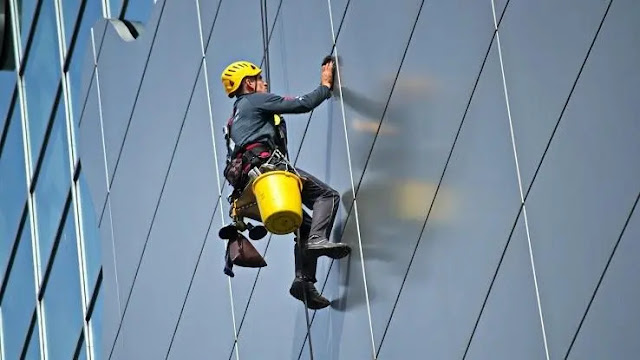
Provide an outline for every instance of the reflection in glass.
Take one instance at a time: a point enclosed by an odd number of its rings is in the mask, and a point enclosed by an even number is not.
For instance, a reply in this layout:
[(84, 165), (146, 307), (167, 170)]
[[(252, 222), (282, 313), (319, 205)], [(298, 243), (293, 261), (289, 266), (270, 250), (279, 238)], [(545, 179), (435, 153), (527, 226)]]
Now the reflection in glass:
[(3, 277), (9, 254), (17, 232), (22, 211), (26, 202), (26, 195), (27, 191), (25, 170), (23, 140), (22, 135), (20, 110), (16, 107), (11, 118), (5, 143), (0, 156), (0, 268), (0, 279), (4, 278)]
[(83, 340), (83, 342), (81, 346), (79, 354), (77, 358), (77, 360), (86, 360), (88, 356), (87, 355), (87, 347), (85, 342)]
[(31, 27), (36, 6), (38, 1), (36, 0), (17, 0), (18, 10), (18, 23), (20, 27), (22, 48), (24, 52), (28, 38), (29, 31)]
[(4, 126), (5, 122), (9, 108), (9, 104), (11, 100), (15, 85), (15, 73), (11, 71), (0, 71), (0, 135)]
[(57, 34), (53, 1), (43, 1), (33, 41), (27, 61), (24, 77), (28, 119), (31, 145), (32, 164), (35, 164), (44, 136), (48, 120), (50, 116), (60, 76), (60, 66), (57, 42)]
[(79, 177), (80, 193), (80, 199), (82, 218), (82, 224), (83, 228), (87, 278), (87, 283), (90, 288), (94, 285), (97, 279), (101, 263), (100, 255), (100, 237), (95, 210), (86, 180), (82, 172)]
[(79, 122), (83, 105), (86, 94), (80, 94), (81, 88), (83, 81), (82, 76), (87, 76), (89, 79), (93, 74), (90, 72), (83, 75), (82, 70), (86, 67), (85, 61), (92, 61), (90, 57), (86, 54), (91, 51), (91, 28), (96, 22), (98, 18), (102, 16), (100, 2), (96, 1), (88, 1), (85, 6), (84, 12), (81, 16), (81, 20), (80, 26), (73, 50), (72, 51), (72, 56), (68, 71), (70, 86), (71, 97), (74, 111), (75, 122)]
[[(123, 3), (123, 0), (109, 0), (110, 10), (110, 17), (113, 18), (119, 18)], [(137, 0), (140, 1), (142, 0)]]
[(82, 329), (83, 316), (82, 312), (80, 283), (79, 264), (77, 253), (77, 244), (73, 212), (69, 211), (56, 253), (44, 296), (44, 306), (47, 329), (48, 356), (53, 359), (72, 359), (78, 337)]
[(91, 315), (90, 324), (92, 334), (94, 354), (93, 359), (98, 360), (102, 360), (102, 334), (103, 312), (103, 297), (100, 292), (101, 288), (97, 288), (97, 296), (93, 311)]
[[(74, 28), (77, 18), (81, 0), (61, 0), (64, 22), (65, 36), (65, 40), (68, 48), (72, 37)], [(98, 3), (97, 1), (93, 1), (89, 0), (89, 3)]]
[(143, 0), (139, 1), (129, 1), (126, 10), (125, 17), (127, 20), (136, 21), (146, 24), (149, 18), (155, 4), (153, 0)]
[[(3, 339), (4, 353), (6, 359), (19, 359), (35, 307), (36, 301), (36, 295), (32, 249), (31, 229), (29, 217), (27, 217), (20, 239), (20, 240), (6, 288), (6, 291), (0, 304), (0, 309), (2, 312)], [(11, 328), (11, 332), (6, 330)]]
[(70, 188), (70, 171), (68, 155), (65, 114), (63, 104), (59, 104), (58, 109), (36, 185), (35, 195), (36, 209), (38, 216), (38, 223), (41, 270), (45, 269), (60, 220), (65, 201)]
[(39, 326), (37, 320), (36, 321), (34, 328), (32, 331), (31, 339), (30, 339), (26, 355), (24, 360), (41, 360), (41, 354), (39, 344), (40, 340), (39, 331)]

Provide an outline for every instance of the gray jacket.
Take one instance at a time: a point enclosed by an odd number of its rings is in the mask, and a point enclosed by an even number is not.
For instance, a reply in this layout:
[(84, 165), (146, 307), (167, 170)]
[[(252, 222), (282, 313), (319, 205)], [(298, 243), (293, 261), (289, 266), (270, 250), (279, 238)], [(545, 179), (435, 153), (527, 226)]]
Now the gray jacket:
[(309, 112), (319, 105), (325, 100), (331, 97), (331, 93), (328, 87), (321, 85), (310, 93), (293, 98), (284, 97), (270, 93), (253, 93), (240, 95), (234, 104), (234, 112), (225, 129), (225, 136), (230, 135), (228, 146), (229, 155), (236, 149), (241, 149), (250, 144), (264, 140), (270, 140), (276, 144), (277, 132), (274, 122), (274, 115), (285, 114), (296, 114)]

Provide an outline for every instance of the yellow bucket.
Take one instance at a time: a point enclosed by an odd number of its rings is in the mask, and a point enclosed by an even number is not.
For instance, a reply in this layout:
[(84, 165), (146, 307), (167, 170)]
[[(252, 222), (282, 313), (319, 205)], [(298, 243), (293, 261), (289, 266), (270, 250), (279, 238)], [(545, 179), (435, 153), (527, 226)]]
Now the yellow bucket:
[(271, 233), (280, 235), (290, 233), (296, 230), (302, 224), (302, 206), (301, 195), (302, 183), (299, 177), (292, 173), (285, 171), (270, 171), (261, 175), (254, 180), (252, 187), (260, 212), (263, 224)]

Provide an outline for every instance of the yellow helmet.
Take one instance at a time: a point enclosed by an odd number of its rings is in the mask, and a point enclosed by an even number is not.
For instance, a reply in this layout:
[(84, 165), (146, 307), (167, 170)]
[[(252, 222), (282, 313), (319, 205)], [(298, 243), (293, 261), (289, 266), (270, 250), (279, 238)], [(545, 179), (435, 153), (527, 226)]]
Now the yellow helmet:
[(248, 76), (255, 76), (260, 74), (262, 70), (259, 67), (252, 63), (247, 61), (238, 61), (227, 66), (222, 73), (221, 77), (222, 83), (226, 92), (229, 97), (233, 97), (233, 93), (237, 90), (244, 78)]

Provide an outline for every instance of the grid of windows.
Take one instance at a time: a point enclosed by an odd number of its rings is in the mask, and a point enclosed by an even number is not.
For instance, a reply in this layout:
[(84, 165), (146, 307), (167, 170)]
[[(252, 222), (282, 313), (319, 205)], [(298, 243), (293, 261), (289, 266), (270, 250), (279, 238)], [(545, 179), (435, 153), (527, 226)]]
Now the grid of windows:
[(100, 359), (101, 285), (100, 245), (96, 218), (76, 150), (77, 125), (86, 95), (81, 93), (82, 80), (84, 64), (89, 60), (91, 28), (100, 17), (124, 18), (145, 23), (156, 1), (100, 0), (9, 0), (4, 12), (5, 28), (0, 30), (11, 42), (2, 44), (5, 56), (0, 74), (0, 359)]

